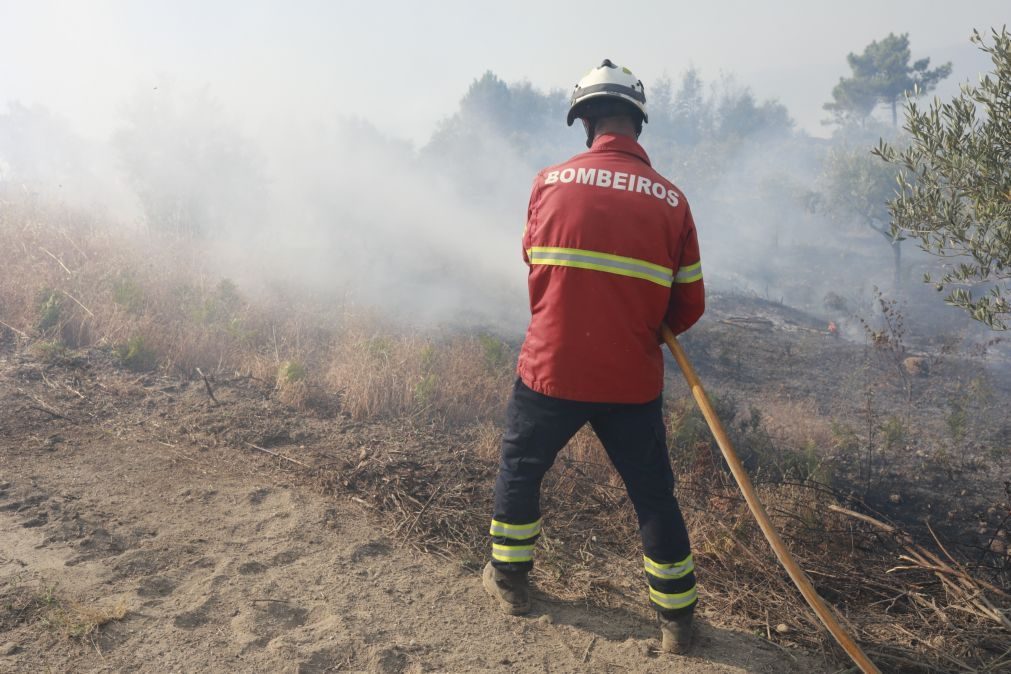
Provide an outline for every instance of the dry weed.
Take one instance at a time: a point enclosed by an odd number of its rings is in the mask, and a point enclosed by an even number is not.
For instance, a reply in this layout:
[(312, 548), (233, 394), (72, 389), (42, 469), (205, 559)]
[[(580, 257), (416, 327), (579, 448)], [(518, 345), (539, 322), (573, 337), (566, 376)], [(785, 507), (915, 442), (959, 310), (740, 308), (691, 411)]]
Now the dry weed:
[(110, 622), (122, 620), (128, 612), (127, 603), (122, 599), (113, 603), (89, 602), (64, 598), (57, 584), (48, 583), (37, 577), (33, 578), (15, 576), (7, 581), (0, 592), (0, 599), (5, 610), (0, 618), (0, 630), (9, 630), (20, 624), (38, 623), (67, 638), (86, 638)]
[[(113, 234), (90, 223), (71, 225), (38, 207), (2, 207), (0, 219), (0, 339), (36, 343), (35, 349), (56, 363), (69, 350), (89, 345), (120, 352), (125, 368), (132, 355), (184, 377), (229, 372), (258, 379), (282, 404), (309, 410), (322, 399), (339, 398), (342, 412), (350, 418), (405, 429), (403, 435), (329, 464), (316, 475), (324, 489), (355, 493), (385, 518), (390, 535), (428, 551), (478, 564), (487, 555), (486, 531), (498, 454), (499, 423), (513, 376), (514, 351), (492, 335), (405, 333), (369, 314), (279, 289), (253, 299), (213, 272), (185, 241)], [(1011, 638), (1002, 624), (980, 617), (982, 599), (957, 595), (931, 571), (922, 568), (890, 573), (909, 542), (831, 509), (861, 506), (811, 479), (820, 468), (808, 450), (833, 446), (833, 431), (809, 403), (767, 400), (761, 413), (717, 396), (717, 410), (765, 483), (759, 487), (772, 518), (824, 597), (844, 612), (859, 638), (888, 671), (996, 671), (1006, 664)], [(668, 403), (668, 430), (679, 480), (678, 495), (695, 544), (705, 604), (723, 617), (779, 643), (836, 652), (792, 586), (749, 515), (690, 398)], [(537, 583), (558, 598), (645, 610), (635, 517), (625, 491), (593, 433), (584, 428), (561, 455), (544, 488), (545, 533), (538, 547)], [(125, 615), (126, 607), (63, 603), (51, 595), (19, 605), (20, 616), (43, 616), (65, 634), (83, 636)], [(995, 593), (983, 598), (996, 606), (990, 616), (1007, 614), (1007, 598)]]
[(804, 400), (765, 398), (760, 402), (765, 426), (773, 440), (780, 446), (793, 447), (812, 447), (827, 450), (833, 446), (835, 439), (830, 422), (821, 412), (814, 401), (809, 399)]
[(94, 604), (85, 604), (74, 600), (61, 605), (45, 614), (43, 620), (64, 636), (75, 638), (84, 638), (90, 636), (97, 630), (111, 622), (123, 620), (128, 611), (125, 600), (120, 600), (112, 605)]

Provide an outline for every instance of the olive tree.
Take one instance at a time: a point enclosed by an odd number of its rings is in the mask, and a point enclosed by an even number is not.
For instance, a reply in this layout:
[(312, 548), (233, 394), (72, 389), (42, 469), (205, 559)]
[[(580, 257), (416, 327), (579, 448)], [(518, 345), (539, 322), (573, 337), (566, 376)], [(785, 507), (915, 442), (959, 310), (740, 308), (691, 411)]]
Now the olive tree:
[(980, 79), (978, 85), (964, 84), (959, 95), (947, 103), (936, 99), (924, 110), (909, 98), (904, 109), (908, 147), (900, 150), (882, 140), (873, 153), (899, 169), (896, 193), (888, 205), (892, 236), (918, 239), (923, 250), (945, 259), (944, 272), (940, 278), (925, 277), (924, 281), (935, 283), (938, 290), (950, 289), (945, 301), (965, 310), (975, 319), (995, 329), (1005, 330), (1011, 311), (1011, 36), (1005, 28), (992, 30), (992, 44), (975, 30), (971, 40), (990, 56), (995, 70)]
[(840, 224), (855, 222), (867, 227), (882, 236), (892, 250), (894, 283), (897, 289), (902, 283), (902, 243), (904, 237), (895, 233), (890, 226), (887, 205), (888, 199), (893, 196), (897, 170), (874, 159), (865, 147), (857, 149), (841, 143), (830, 150), (825, 159), (821, 181), (823, 188), (818, 204), (818, 209)]

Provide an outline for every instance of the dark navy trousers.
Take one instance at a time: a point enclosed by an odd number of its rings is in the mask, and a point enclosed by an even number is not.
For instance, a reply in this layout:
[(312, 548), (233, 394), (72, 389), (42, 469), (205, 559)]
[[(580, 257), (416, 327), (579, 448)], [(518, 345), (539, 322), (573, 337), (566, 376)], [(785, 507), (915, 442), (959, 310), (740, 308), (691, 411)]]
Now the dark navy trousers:
[(697, 602), (694, 567), (687, 530), (674, 493), (674, 479), (667, 448), (661, 398), (642, 404), (594, 403), (565, 400), (544, 395), (533, 390), (517, 379), (508, 406), (499, 470), (495, 488), (494, 514), (491, 526), (493, 566), (508, 572), (528, 571), (533, 567), (534, 548), (541, 531), (540, 491), (543, 478), (552, 465), (558, 453), (584, 424), (590, 424), (624, 483), (637, 515), (643, 550), (644, 571), (649, 585), (650, 600), (655, 609), (669, 616), (692, 610)]

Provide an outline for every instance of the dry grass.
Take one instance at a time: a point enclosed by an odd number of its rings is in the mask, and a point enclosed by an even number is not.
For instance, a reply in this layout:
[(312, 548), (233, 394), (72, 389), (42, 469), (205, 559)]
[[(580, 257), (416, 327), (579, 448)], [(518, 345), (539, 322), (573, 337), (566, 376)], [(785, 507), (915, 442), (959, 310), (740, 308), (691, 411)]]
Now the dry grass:
[(343, 306), (278, 286), (250, 300), (228, 278), (218, 278), (209, 268), (210, 262), (192, 254), (192, 243), (142, 234), (76, 225), (53, 226), (68, 219), (34, 208), (3, 203), (0, 216), (0, 338), (34, 344), (49, 357), (58, 357), (64, 350), (94, 346), (111, 349), (125, 368), (141, 372), (159, 368), (194, 378), (197, 372), (246, 376), (272, 384), (280, 402), (303, 411), (334, 407), (330, 401), (339, 400), (341, 409), (355, 419), (420, 417), (467, 423), (494, 418), (512, 376), (510, 348), (492, 335), (412, 334), (363, 310), (349, 311)]
[(110, 602), (76, 600), (67, 598), (56, 584), (47, 583), (38, 578), (25, 579), (19, 575), (8, 580), (0, 595), (4, 610), (4, 617), (0, 621), (0, 631), (7, 631), (21, 624), (39, 624), (67, 638), (83, 639), (90, 637), (99, 629), (110, 623), (123, 620), (129, 611), (125, 600)]
[(127, 614), (127, 605), (123, 599), (115, 603), (107, 605), (101, 604), (87, 604), (73, 601), (64, 603), (44, 615), (43, 620), (53, 628), (67, 637), (80, 638), (89, 637), (98, 629), (110, 623), (122, 620)]
[(826, 450), (832, 448), (836, 440), (832, 428), (831, 423), (812, 400), (788, 400), (768, 398), (762, 400), (761, 408), (766, 429), (776, 445), (790, 447), (814, 447)]
[[(277, 402), (304, 413), (340, 411), (346, 418), (409, 427), (410, 446), (373, 446), (366, 452), (346, 453), (315, 475), (322, 489), (354, 494), (384, 517), (390, 534), (427, 551), (477, 564), (486, 557), (486, 528), (499, 444), (498, 418), (512, 379), (513, 351), (493, 335), (412, 333), (366, 313), (282, 289), (251, 297), (215, 274), (187, 243), (111, 232), (39, 207), (0, 205), (0, 340), (33, 347), (41, 357), (58, 361), (69, 350), (87, 346), (110, 350), (125, 369), (159, 368), (194, 380), (203, 374), (250, 377), (263, 383)], [(840, 609), (858, 637), (887, 671), (998, 671), (1007, 665), (1011, 634), (999, 618), (1009, 612), (1007, 567), (986, 567), (987, 559), (950, 558), (950, 565), (971, 579), (957, 591), (924, 564), (903, 562), (911, 544), (924, 551), (939, 546), (856, 519), (832, 508), (862, 509), (863, 505), (817, 481), (823, 473), (818, 452), (835, 442), (833, 427), (810, 403), (767, 400), (759, 412), (717, 395), (716, 407), (742, 449), (775, 522), (823, 596)], [(748, 513), (689, 397), (668, 400), (667, 419), (680, 499), (695, 544), (705, 601), (711, 612), (782, 645), (817, 649), (841, 657), (785, 576)], [(544, 488), (545, 534), (538, 547), (537, 584), (554, 597), (645, 611), (633, 510), (597, 439), (585, 428), (561, 455)], [(85, 635), (125, 614), (125, 607), (52, 602), (43, 614), (66, 634)]]

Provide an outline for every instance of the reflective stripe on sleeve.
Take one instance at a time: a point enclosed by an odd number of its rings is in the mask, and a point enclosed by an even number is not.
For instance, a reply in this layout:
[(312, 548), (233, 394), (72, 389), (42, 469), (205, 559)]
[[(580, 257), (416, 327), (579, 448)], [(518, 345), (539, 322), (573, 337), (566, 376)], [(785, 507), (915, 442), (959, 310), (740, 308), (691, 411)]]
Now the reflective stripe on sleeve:
[(529, 524), (509, 524), (492, 519), (491, 525), (489, 533), (493, 536), (497, 536), (517, 540), (523, 540), (535, 537), (541, 533), (541, 519)]
[(674, 281), (674, 274), (672, 269), (643, 260), (601, 252), (581, 249), (553, 247), (532, 247), (526, 251), (531, 265), (548, 265), (580, 268), (636, 278), (652, 282), (665, 287), (670, 287)]
[(504, 562), (523, 562), (532, 561), (534, 545), (513, 546), (501, 545), (493, 542), (492, 549), (492, 556), (494, 560)]
[(691, 265), (684, 266), (679, 268), (673, 282), (679, 284), (685, 284), (694, 282), (702, 279), (703, 278), (700, 261)]
[(697, 587), (693, 587), (684, 593), (670, 594), (662, 593), (652, 588), (648, 591), (652, 602), (665, 609), (678, 609), (688, 607), (697, 600)]
[(649, 574), (657, 578), (665, 580), (682, 578), (694, 570), (693, 556), (690, 553), (684, 560), (674, 563), (658, 563), (646, 556), (643, 557), (645, 571)]

